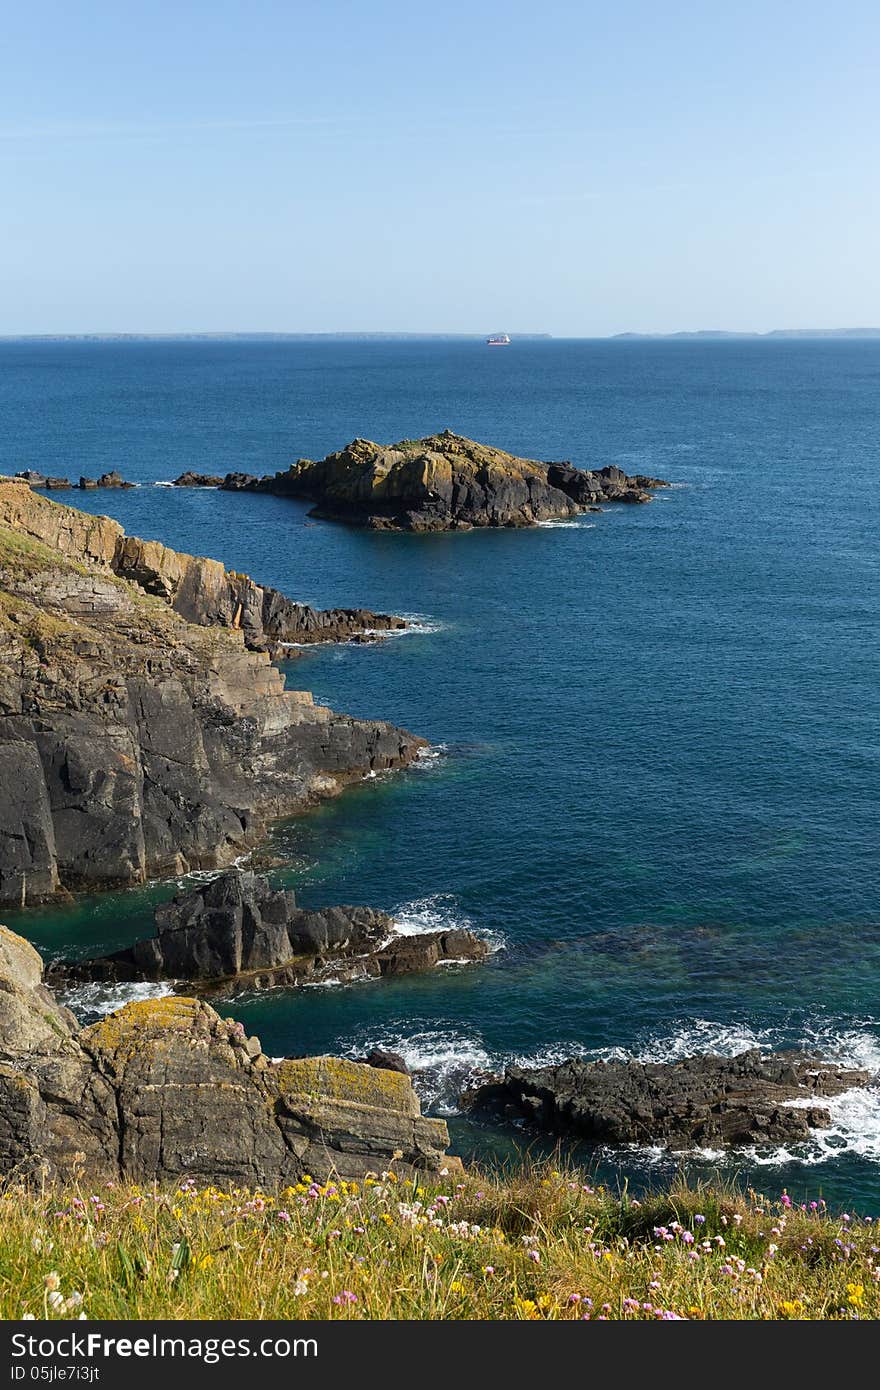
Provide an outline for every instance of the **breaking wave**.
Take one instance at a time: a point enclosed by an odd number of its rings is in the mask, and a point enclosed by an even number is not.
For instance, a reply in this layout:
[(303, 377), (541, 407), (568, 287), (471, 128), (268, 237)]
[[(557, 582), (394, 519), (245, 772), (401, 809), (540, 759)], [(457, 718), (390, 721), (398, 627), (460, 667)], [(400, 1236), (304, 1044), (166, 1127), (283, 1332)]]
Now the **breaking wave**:
[[(875, 1023), (856, 1028), (824, 1023), (807, 1026), (796, 1039), (777, 1028), (758, 1028), (745, 1023), (722, 1023), (701, 1019), (687, 1021), (670, 1032), (649, 1037), (627, 1049), (618, 1047), (588, 1048), (579, 1043), (560, 1041), (517, 1056), (492, 1050), (479, 1034), (449, 1027), (411, 1032), (399, 1028), (351, 1048), (348, 1055), (359, 1055), (375, 1046), (398, 1052), (412, 1069), (415, 1088), (425, 1109), (442, 1116), (456, 1115), (460, 1093), (509, 1065), (539, 1067), (556, 1065), (568, 1059), (670, 1062), (702, 1052), (731, 1057), (755, 1047), (770, 1050), (793, 1046), (811, 1051), (841, 1065), (868, 1071), (877, 1079), (872, 1083), (817, 1102), (830, 1113), (830, 1127), (816, 1131), (801, 1145), (725, 1150), (697, 1149), (686, 1156), (693, 1160), (740, 1167), (746, 1162), (762, 1167), (778, 1167), (790, 1164), (817, 1165), (849, 1153), (880, 1164), (880, 1030)], [(452, 909), (448, 894), (411, 904), (410, 930), (437, 930)], [(683, 1156), (659, 1146), (640, 1146), (626, 1149), (648, 1166), (675, 1166)], [(816, 1105), (816, 1099), (790, 1102), (793, 1106)]]
[(92, 1023), (132, 1002), (165, 997), (173, 993), (171, 984), (164, 982), (87, 982), (57, 991), (61, 1003), (71, 1010), (82, 1025)]

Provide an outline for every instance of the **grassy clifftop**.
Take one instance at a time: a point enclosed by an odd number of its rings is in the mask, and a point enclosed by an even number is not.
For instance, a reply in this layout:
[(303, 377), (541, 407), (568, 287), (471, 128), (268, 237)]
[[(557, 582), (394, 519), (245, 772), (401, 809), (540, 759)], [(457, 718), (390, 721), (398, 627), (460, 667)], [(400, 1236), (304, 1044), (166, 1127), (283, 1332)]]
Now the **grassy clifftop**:
[(880, 1258), (876, 1225), (865, 1218), (829, 1216), (820, 1200), (799, 1206), (783, 1194), (774, 1199), (722, 1190), (677, 1188), (637, 1201), (592, 1186), (585, 1175), (547, 1170), (499, 1179), (454, 1173), (421, 1187), (384, 1172), (359, 1183), (301, 1183), (275, 1196), (210, 1188), (73, 1187), (36, 1193), (10, 1185), (0, 1197), (0, 1318), (117, 1318), (617, 1319), (656, 1320), (875, 1319), (880, 1313)]

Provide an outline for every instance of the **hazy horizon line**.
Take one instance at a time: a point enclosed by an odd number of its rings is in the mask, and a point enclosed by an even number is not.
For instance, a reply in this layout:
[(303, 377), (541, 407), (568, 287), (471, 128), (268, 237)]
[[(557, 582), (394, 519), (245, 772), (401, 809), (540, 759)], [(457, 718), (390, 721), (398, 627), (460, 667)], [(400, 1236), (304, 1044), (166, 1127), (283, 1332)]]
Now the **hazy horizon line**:
[[(0, 342), (41, 341), (78, 341), (281, 340), (345, 339), (354, 340), (449, 340), (480, 341), (502, 330), (481, 331), (403, 330), (200, 330), (180, 330), (152, 331), (130, 330), (23, 332), (0, 333)], [(653, 331), (625, 330), (612, 333), (558, 334), (542, 331), (508, 332), (511, 340), (592, 341), (694, 339), (836, 338), (863, 339), (880, 338), (880, 327), (857, 326), (830, 328), (779, 328), (767, 330), (690, 329)]]

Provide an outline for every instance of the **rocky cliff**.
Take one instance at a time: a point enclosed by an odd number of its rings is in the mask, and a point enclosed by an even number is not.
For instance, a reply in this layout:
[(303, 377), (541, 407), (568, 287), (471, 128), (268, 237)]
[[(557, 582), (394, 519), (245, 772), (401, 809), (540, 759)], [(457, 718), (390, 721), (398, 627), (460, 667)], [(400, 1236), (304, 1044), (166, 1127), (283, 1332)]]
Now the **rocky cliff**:
[(665, 1145), (676, 1150), (746, 1144), (795, 1143), (807, 1139), (813, 1129), (828, 1127), (831, 1118), (821, 1099), (878, 1081), (867, 1072), (840, 1067), (818, 1057), (796, 1052), (765, 1054), (753, 1049), (734, 1057), (694, 1056), (667, 1064), (632, 1061), (590, 1063), (575, 1059), (544, 1068), (509, 1067), (503, 1077), (479, 1087), (465, 1099), (469, 1109), (492, 1116), (523, 1121), (550, 1133), (576, 1136), (591, 1142), (616, 1146), (628, 1144)]
[(450, 929), (409, 936), (396, 935), (394, 917), (371, 908), (334, 906), (318, 910), (301, 909), (292, 890), (272, 889), (266, 876), (233, 869), (157, 907), (155, 935), (108, 957), (83, 960), (54, 968), (53, 980), (172, 980), (212, 992), (315, 983), (328, 978), (344, 981), (414, 973), (431, 969), (441, 961), (479, 961), (490, 953), (486, 943), (467, 929)]
[(401, 767), (415, 757), (423, 742), (383, 722), (352, 719), (315, 705), (307, 692), (289, 691), (265, 648), (267, 626), (290, 602), (211, 561), (194, 559), (155, 543), (126, 537), (117, 523), (53, 503), (20, 482), (0, 481), (0, 902), (19, 906), (47, 899), (64, 889), (134, 884), (147, 878), (225, 864), (261, 837), (269, 821), (291, 813), (373, 770)]
[(35, 495), (25, 482), (0, 478), (0, 542), (8, 532), (6, 552), (0, 551), (0, 563), (4, 570), (26, 561), (29, 547), (34, 560), (41, 544), (57, 551), (69, 562), (89, 565), (135, 583), (141, 589), (164, 600), (175, 612), (195, 624), (225, 627), (241, 631), (247, 648), (277, 655), (282, 647), (349, 639), (407, 628), (404, 619), (360, 608), (319, 610), (293, 601), (278, 591), (258, 584), (247, 575), (225, 570), (221, 562), (176, 551), (158, 542), (126, 536), (121, 525), (107, 517), (95, 517)]
[(333, 1174), (353, 1178), (394, 1165), (397, 1171), (434, 1171), (444, 1165), (448, 1138), (445, 1123), (423, 1117), (408, 1075), (328, 1056), (270, 1061), (240, 1024), (220, 1018), (207, 1004), (193, 999), (170, 998), (134, 1003), (82, 1031), (41, 982), (41, 959), (27, 942), (0, 926), (0, 1173), (69, 1178), (84, 1170), (90, 1180), (192, 1180), (267, 1188), (289, 1184), (308, 1174), (321, 1181)]
[[(360, 439), (320, 461), (300, 460), (286, 471), (264, 479), (231, 473), (219, 485), (229, 491), (262, 491), (308, 499), (316, 503), (312, 514), (376, 528), (426, 531), (483, 527), (523, 527), (545, 520), (569, 517), (609, 502), (648, 502), (653, 489), (666, 485), (661, 480), (642, 476), (630, 477), (614, 466), (595, 471), (580, 470), (567, 463), (548, 463), (521, 458), (447, 431), (440, 434), (387, 446)], [(217, 479), (184, 475), (179, 484), (217, 483)]]

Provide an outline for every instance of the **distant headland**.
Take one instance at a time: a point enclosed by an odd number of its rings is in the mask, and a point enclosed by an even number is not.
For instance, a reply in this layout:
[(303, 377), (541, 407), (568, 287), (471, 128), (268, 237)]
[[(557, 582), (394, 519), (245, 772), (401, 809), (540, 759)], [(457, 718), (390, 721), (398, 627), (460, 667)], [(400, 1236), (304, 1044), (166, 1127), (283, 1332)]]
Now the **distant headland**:
[(613, 340), (698, 340), (813, 339), (880, 339), (880, 327), (853, 327), (833, 329), (822, 328), (812, 329), (777, 329), (764, 332), (713, 330), (702, 330), (655, 333), (626, 332), (612, 335)]

